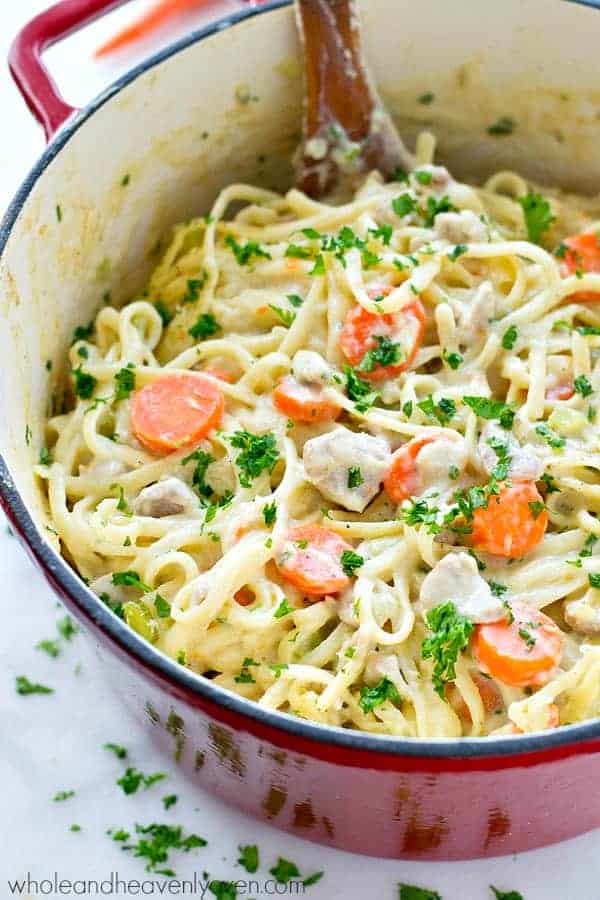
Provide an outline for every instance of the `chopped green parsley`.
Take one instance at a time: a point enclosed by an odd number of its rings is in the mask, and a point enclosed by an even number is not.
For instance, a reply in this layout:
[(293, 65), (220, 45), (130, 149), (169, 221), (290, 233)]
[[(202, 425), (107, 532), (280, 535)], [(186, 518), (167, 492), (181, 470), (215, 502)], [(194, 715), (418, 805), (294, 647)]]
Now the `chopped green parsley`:
[(459, 614), (453, 602), (447, 601), (429, 611), (426, 616), (426, 622), (433, 634), (423, 641), (421, 650), (423, 659), (433, 658), (434, 662), (432, 681), (436, 691), (444, 700), (446, 684), (454, 680), (456, 676), (455, 666), (460, 652), (467, 648), (473, 629), (473, 624), (463, 616)]

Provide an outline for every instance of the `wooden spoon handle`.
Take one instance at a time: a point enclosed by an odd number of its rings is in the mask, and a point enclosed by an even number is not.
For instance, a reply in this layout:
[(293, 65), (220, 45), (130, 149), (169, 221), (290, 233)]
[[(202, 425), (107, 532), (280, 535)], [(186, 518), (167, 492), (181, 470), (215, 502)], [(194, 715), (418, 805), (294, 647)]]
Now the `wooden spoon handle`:
[(354, 177), (376, 167), (387, 176), (398, 166), (410, 167), (412, 162), (378, 96), (369, 74), (362, 50), (361, 30), (355, 0), (296, 0), (296, 15), (303, 45), (306, 79), (304, 135), (305, 141), (297, 159), (299, 187), (312, 196), (319, 196), (331, 190), (342, 176)]

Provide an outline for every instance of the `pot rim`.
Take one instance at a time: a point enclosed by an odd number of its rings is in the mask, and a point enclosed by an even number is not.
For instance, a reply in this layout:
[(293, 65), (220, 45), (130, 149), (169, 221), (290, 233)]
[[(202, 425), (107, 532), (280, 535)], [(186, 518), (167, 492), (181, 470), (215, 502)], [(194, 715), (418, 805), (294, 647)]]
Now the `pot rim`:
[[(519, 736), (437, 739), (401, 738), (345, 729), (300, 719), (286, 713), (264, 709), (256, 703), (217, 685), (183, 667), (145, 641), (112, 612), (83, 582), (64, 559), (41, 536), (19, 493), (4, 457), (0, 454), (0, 503), (38, 565), (50, 580), (58, 584), (77, 610), (97, 625), (104, 635), (134, 663), (139, 663), (162, 682), (167, 682), (189, 695), (195, 695), (226, 710), (293, 737), (340, 749), (425, 759), (482, 759), (488, 757), (521, 757), (525, 754), (570, 747), (573, 753), (581, 751), (581, 744), (600, 738), (600, 718), (551, 731)], [(50, 164), (84, 123), (106, 103), (143, 74), (192, 45), (249, 19), (291, 5), (291, 0), (275, 0), (267, 6), (240, 11), (192, 32), (130, 69), (85, 106), (57, 133), (28, 174), (10, 204), (0, 224), (0, 261), (20, 212), (36, 184)], [(599, 0), (573, 0), (579, 4), (596, 8)]]

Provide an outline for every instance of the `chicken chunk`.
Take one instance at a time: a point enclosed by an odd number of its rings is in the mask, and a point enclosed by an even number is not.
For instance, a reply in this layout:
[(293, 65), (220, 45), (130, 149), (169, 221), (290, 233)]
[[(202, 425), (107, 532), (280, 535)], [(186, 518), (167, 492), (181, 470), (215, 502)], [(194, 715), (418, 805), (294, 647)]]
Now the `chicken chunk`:
[(521, 446), (513, 435), (490, 421), (484, 427), (478, 444), (477, 453), (483, 469), (489, 476), (497, 464), (498, 456), (492, 445), (497, 442), (506, 446), (510, 459), (510, 464), (508, 472), (509, 477), (516, 480), (538, 481), (544, 472), (544, 463), (538, 456), (534, 447), (528, 444)]
[(461, 342), (466, 343), (479, 339), (488, 333), (489, 323), (496, 315), (497, 299), (492, 284), (488, 281), (484, 281), (480, 285), (475, 294), (467, 304), (460, 303), (458, 329)]
[(175, 477), (170, 477), (149, 486), (143, 489), (133, 503), (133, 510), (136, 515), (158, 518), (190, 512), (198, 506), (198, 501), (191, 489), (182, 481)]
[(460, 212), (441, 213), (436, 216), (435, 223), (435, 229), (439, 237), (455, 244), (463, 244), (484, 242), (488, 241), (488, 233), (484, 224), (478, 216), (470, 210), (464, 210)]
[(446, 488), (453, 483), (450, 473), (455, 468), (460, 474), (464, 470), (467, 463), (468, 451), (466, 443), (458, 434), (455, 439), (448, 439), (445, 434), (439, 440), (435, 440), (421, 448), (416, 458), (416, 465), (419, 481), (425, 489), (430, 490), (435, 487), (439, 490)]
[(577, 633), (583, 635), (596, 637), (600, 635), (600, 607), (596, 599), (597, 590), (590, 590), (581, 598), (566, 602), (563, 609), (564, 617), (568, 625)]
[(295, 355), (292, 362), (292, 369), (294, 377), (301, 383), (310, 385), (315, 384), (322, 385), (328, 383), (331, 379), (332, 373), (332, 369), (328, 362), (317, 352), (306, 350), (298, 350)]
[(304, 445), (303, 458), (307, 478), (327, 498), (352, 511), (362, 512), (378, 492), (391, 458), (389, 446), (385, 440), (361, 433), (356, 433), (344, 428), (338, 428), (333, 431), (310, 440)]
[(504, 617), (505, 611), (501, 600), (493, 595), (488, 583), (479, 574), (475, 559), (466, 552), (450, 552), (430, 571), (423, 581), (420, 592), (420, 604), (425, 612), (448, 601), (453, 602), (459, 614), (465, 617), (474, 623), (487, 623), (497, 621)]

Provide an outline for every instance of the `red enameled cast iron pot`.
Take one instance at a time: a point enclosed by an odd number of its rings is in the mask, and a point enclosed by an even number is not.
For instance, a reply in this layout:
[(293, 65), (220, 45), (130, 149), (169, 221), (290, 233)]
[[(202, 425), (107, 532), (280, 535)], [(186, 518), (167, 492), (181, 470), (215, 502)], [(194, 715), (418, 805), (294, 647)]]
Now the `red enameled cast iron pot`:
[[(512, 853), (568, 838), (600, 824), (600, 801), (592, 786), (600, 775), (600, 724), (598, 720), (530, 736), (430, 741), (384, 737), (326, 727), (265, 710), (198, 677), (159, 653), (125, 626), (88, 589), (58, 553), (32, 469), (43, 443), (43, 420), (62, 369), (72, 327), (93, 317), (107, 289), (118, 302), (133, 295), (154, 262), (149, 250), (172, 223), (206, 210), (220, 187), (234, 180), (250, 180), (281, 187), (291, 183), (289, 160), (298, 136), (302, 89), (293, 15), (285, 2), (247, 11), (193, 34), (133, 70), (79, 112), (64, 103), (40, 59), (44, 48), (115, 5), (120, 0), (65, 0), (34, 19), (14, 41), (10, 62), (15, 80), (51, 142), (7, 211), (0, 229), (0, 349), (3, 361), (0, 419), (3, 423), (0, 495), (9, 520), (49, 582), (89, 632), (126, 704), (171, 751), (191, 779), (226, 801), (301, 837), (360, 853), (401, 858), (455, 859)], [(599, 129), (586, 79), (596, 68), (600, 20), (593, 8), (551, 0), (510, 0), (501, 4), (476, 2), (442, 5), (436, 0), (424, 0), (395, 19), (386, 0), (372, 0), (363, 6), (367, 51), (384, 95), (409, 142), (423, 125), (439, 133), (441, 158), (459, 175), (482, 176), (502, 166), (584, 190), (600, 186)], [(517, 136), (489, 138), (484, 125), (509, 112), (520, 122)], [(434, 88), (437, 102), (425, 108), (415, 98)], [(124, 172), (132, 175), (126, 192), (119, 187)], [(53, 360), (51, 376), (43, 365)]]

